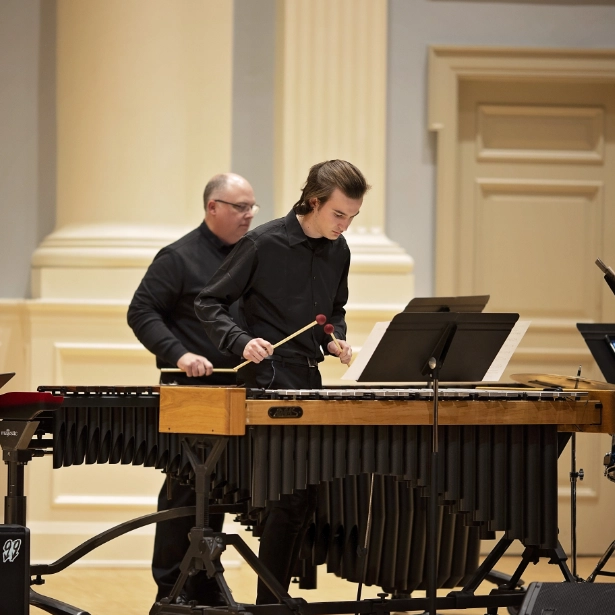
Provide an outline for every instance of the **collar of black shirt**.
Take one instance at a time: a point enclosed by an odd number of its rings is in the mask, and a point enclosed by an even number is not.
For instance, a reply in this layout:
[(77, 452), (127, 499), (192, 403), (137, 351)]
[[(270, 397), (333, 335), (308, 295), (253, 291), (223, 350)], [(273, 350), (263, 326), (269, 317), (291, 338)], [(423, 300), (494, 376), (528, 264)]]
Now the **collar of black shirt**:
[(234, 245), (231, 245), (224, 242), (219, 238), (210, 230), (205, 221), (203, 221), (199, 228), (203, 236), (215, 246), (218, 250), (224, 254), (228, 254), (233, 249)]
[(305, 242), (311, 247), (314, 252), (327, 248), (332, 241), (324, 237), (318, 238), (311, 238), (306, 235), (298, 220), (294, 210), (292, 210), (286, 215), (285, 222), (290, 246)]

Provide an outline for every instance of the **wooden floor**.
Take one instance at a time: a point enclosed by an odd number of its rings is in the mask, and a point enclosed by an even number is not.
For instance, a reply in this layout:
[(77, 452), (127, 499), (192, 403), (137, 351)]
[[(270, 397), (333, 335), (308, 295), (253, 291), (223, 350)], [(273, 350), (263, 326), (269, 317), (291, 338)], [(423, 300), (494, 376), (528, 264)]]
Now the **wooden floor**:
[[(58, 574), (46, 577), (46, 584), (33, 589), (87, 610), (93, 615), (148, 615), (155, 596), (155, 587), (148, 569), (96, 569), (81, 568), (66, 570)], [(338, 600), (352, 600), (356, 598), (357, 586), (340, 579), (319, 569), (317, 590), (299, 590), (295, 584), (290, 587), (291, 596), (302, 596), (310, 602)], [(248, 566), (226, 569), (225, 576), (237, 602), (253, 603), (257, 578)], [(535, 565), (530, 565), (522, 577), (526, 585), (533, 581), (558, 582), (563, 579), (558, 567), (542, 561)], [(577, 574), (585, 579), (594, 568), (599, 558), (586, 557), (578, 559)], [(515, 556), (501, 558), (497, 567), (498, 571), (511, 574), (518, 565), (519, 558)], [(443, 614), (484, 615), (484, 609), (469, 609), (460, 611), (438, 611)], [(363, 598), (374, 597), (382, 590), (375, 587), (366, 587), (363, 592)], [(476, 593), (487, 593), (494, 587), (488, 583)], [(32, 607), (32, 615), (42, 615), (43, 611)], [(608, 582), (614, 580), (607, 577), (599, 577), (597, 581)], [(615, 559), (607, 569), (615, 569)], [(421, 592), (416, 592), (415, 597), (421, 596)], [(500, 609), (500, 613), (506, 613), (506, 609)], [(441, 594), (446, 595), (448, 589)]]

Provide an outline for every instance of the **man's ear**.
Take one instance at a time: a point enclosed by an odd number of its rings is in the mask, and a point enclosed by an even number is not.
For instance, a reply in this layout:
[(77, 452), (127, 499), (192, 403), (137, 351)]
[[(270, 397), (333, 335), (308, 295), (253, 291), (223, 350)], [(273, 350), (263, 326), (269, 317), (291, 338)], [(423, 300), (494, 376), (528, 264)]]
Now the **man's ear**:
[(315, 211), (317, 208), (319, 201), (320, 200), (316, 197), (311, 197), (308, 202), (312, 211)]
[(206, 205), (206, 214), (211, 214), (215, 215), (216, 213), (216, 204), (215, 200), (211, 199), (210, 199)]

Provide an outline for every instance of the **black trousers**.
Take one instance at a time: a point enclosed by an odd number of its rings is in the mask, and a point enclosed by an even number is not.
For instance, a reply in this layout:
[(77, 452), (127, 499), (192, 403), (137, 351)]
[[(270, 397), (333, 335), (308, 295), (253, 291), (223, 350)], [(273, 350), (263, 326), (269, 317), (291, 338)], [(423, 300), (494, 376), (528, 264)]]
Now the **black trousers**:
[[(289, 586), (307, 530), (312, 522), (317, 503), (317, 486), (311, 486), (306, 490), (299, 490), (287, 495), (282, 495), (279, 501), (268, 502), (264, 527), (260, 540), (259, 559), (273, 574), (287, 591)], [(306, 360), (305, 365), (283, 360), (266, 360), (258, 364), (249, 364), (238, 372), (238, 381), (249, 388), (293, 389), (322, 388), (322, 380), (318, 367), (309, 367)], [(277, 603), (277, 599), (259, 578), (256, 604), (268, 604)]]
[[(191, 516), (165, 521), (156, 525), (152, 570), (153, 576), (158, 588), (156, 602), (169, 595), (180, 574), (180, 565), (189, 546), (188, 532), (196, 523), (195, 517)], [(212, 606), (218, 606), (223, 604), (217, 583), (214, 579), (209, 578), (204, 571), (200, 571), (194, 576), (188, 578), (183, 590), (188, 600), (196, 600), (200, 604)], [(158, 498), (158, 511), (185, 506), (194, 506), (196, 502), (196, 496), (194, 491), (191, 487), (182, 485), (177, 481), (173, 481), (171, 500), (167, 499), (167, 486), (165, 481)], [(210, 527), (215, 531), (222, 531), (224, 514), (211, 514), (210, 519)]]

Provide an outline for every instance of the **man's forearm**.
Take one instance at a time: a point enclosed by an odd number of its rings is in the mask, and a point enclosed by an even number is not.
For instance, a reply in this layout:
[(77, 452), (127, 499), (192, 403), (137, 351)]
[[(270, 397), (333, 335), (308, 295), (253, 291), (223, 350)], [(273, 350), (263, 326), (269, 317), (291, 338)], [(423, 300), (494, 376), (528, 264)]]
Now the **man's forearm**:
[(137, 338), (145, 348), (153, 354), (160, 360), (171, 365), (175, 365), (181, 356), (189, 351), (183, 345), (168, 328), (161, 317), (157, 314), (153, 315), (148, 312), (140, 312), (139, 310), (131, 308), (128, 315), (128, 323)]
[(195, 302), (195, 311), (204, 328), (207, 335), (220, 350), (229, 351), (241, 357), (245, 346), (252, 338), (249, 334), (242, 329), (232, 320), (228, 306), (222, 303), (217, 299), (199, 295)]

